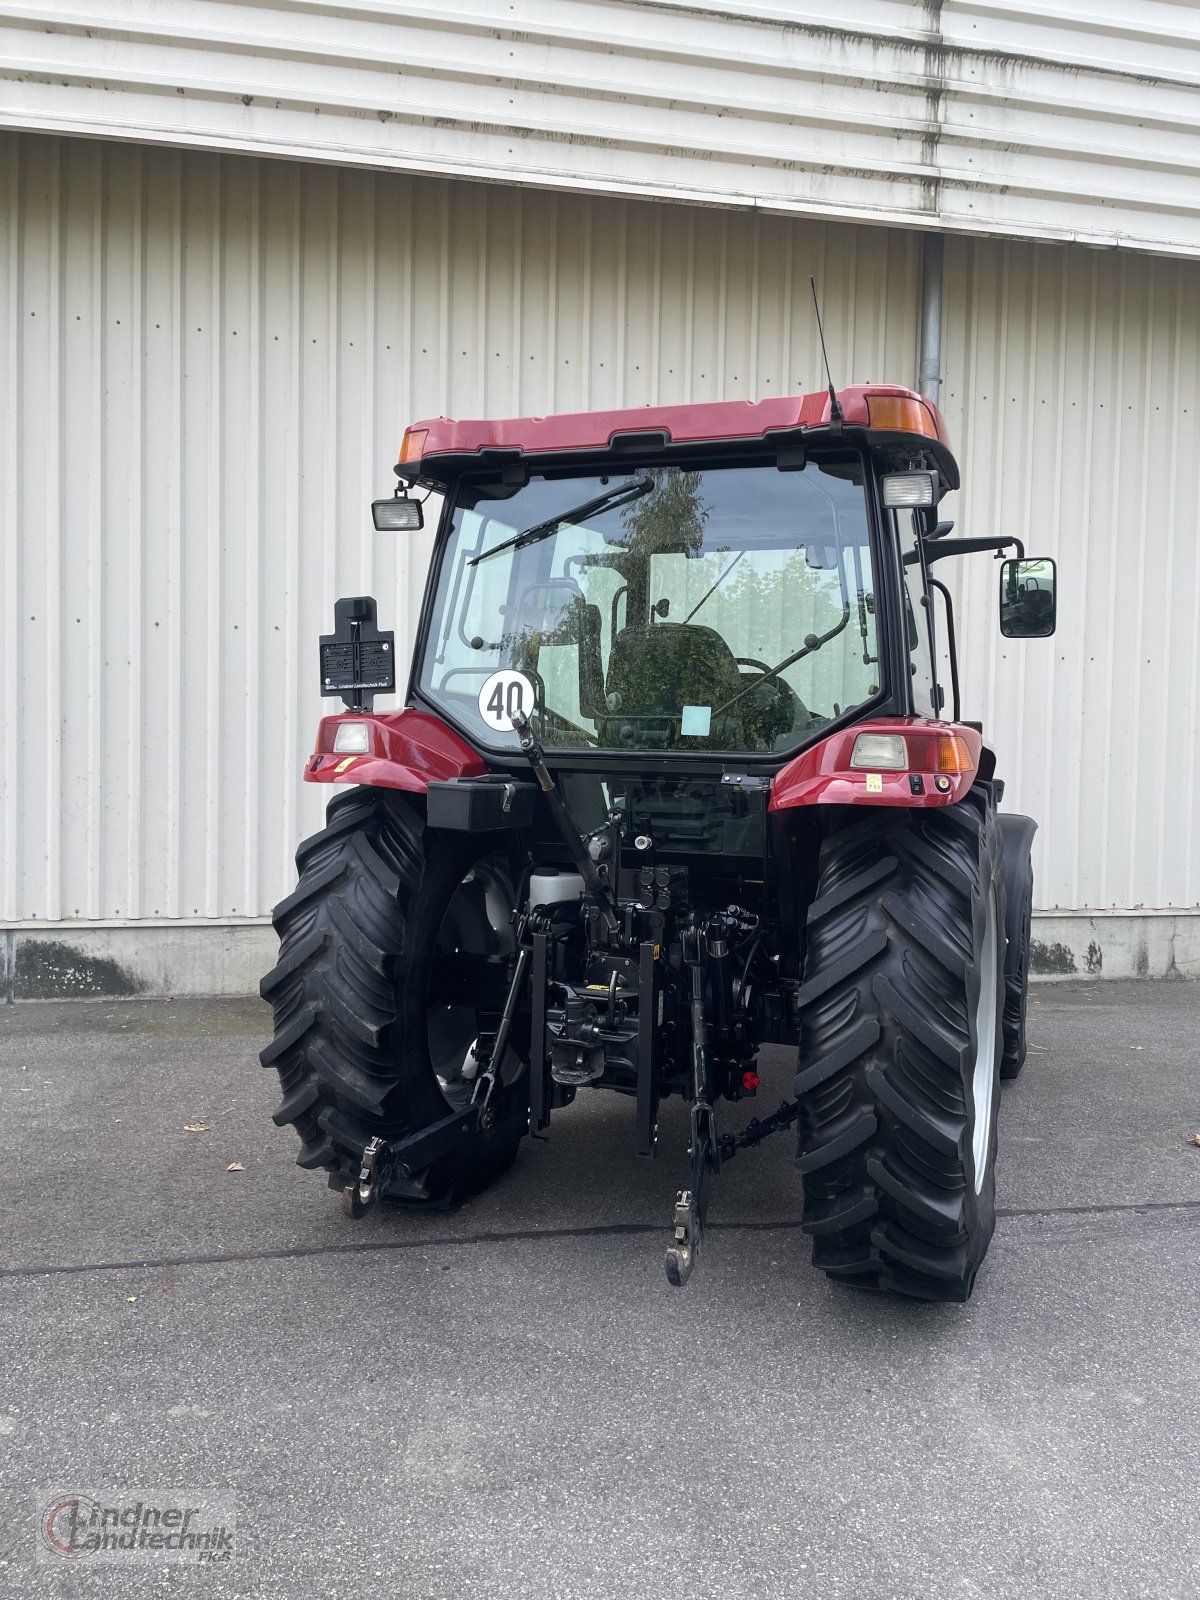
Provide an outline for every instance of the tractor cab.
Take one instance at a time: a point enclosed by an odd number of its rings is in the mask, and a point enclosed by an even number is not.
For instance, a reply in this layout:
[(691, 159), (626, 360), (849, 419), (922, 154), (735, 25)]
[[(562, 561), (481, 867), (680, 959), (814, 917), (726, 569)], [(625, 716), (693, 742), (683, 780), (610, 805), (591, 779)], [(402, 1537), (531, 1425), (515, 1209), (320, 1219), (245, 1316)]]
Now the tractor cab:
[[(437, 488), (446, 500), (417, 651), (412, 694), (489, 756), (516, 751), (510, 711), (525, 709), (546, 750), (562, 756), (672, 754), (686, 763), (733, 755), (770, 768), (829, 731), (873, 713), (937, 715), (947, 699), (935, 671), (938, 624), (930, 600), (928, 566), (963, 547), (937, 519), (936, 504), (959, 480), (937, 408), (907, 390), (844, 390), (832, 419), (830, 397), (485, 424), (434, 421), (408, 429), (396, 471), (409, 489)], [(1053, 627), (1053, 581), (1024, 576), (1009, 562), (1000, 599), (1005, 630)], [(376, 521), (392, 526), (418, 505), (401, 492), (376, 506)]]

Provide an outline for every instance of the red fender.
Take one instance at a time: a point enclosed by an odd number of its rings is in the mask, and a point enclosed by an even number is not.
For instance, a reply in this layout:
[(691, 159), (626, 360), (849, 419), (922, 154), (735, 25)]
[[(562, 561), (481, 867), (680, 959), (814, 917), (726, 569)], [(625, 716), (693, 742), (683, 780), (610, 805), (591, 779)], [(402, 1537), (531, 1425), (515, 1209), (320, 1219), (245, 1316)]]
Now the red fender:
[[(983, 744), (979, 731), (963, 724), (914, 716), (879, 717), (857, 723), (808, 748), (781, 769), (775, 778), (769, 808), (772, 812), (807, 805), (860, 805), (916, 808), (949, 806), (964, 797), (979, 774)], [(910, 764), (902, 770), (868, 771), (850, 766), (855, 739), (862, 733), (904, 734)], [(943, 743), (945, 735), (956, 737)]]
[[(437, 717), (417, 709), (383, 713), (350, 712), (321, 719), (315, 750), (305, 766), (304, 778), (307, 782), (364, 784), (424, 794), (430, 782), (482, 775), (488, 770), (482, 758), (458, 735)], [(347, 722), (367, 726), (368, 749), (366, 753), (343, 753), (334, 750), (337, 728)]]

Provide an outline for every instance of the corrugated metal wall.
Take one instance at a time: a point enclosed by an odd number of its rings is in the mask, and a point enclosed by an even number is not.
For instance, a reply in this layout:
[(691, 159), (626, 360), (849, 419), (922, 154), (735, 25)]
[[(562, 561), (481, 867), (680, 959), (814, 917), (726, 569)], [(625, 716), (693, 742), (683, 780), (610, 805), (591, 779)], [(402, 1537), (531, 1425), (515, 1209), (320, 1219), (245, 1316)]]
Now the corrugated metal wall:
[(1193, 0), (1088, 0), (844, 0), (837, 8), (801, 0), (518, 0), (497, 7), (477, 0), (342, 0), (110, 0), (102, 8), (58, 0), (26, 0), (0, 10), (0, 125), (567, 188), (918, 226), (1200, 254), (1200, 29)]
[[(0, 365), (12, 403), (0, 461), (6, 749), (2, 772), (3, 921), (262, 916), (288, 885), (296, 839), (318, 823), (324, 796), (298, 782), (319, 714), (314, 648), (338, 594), (373, 591), (403, 638), (415, 620), (428, 542), (374, 534), (366, 502), (388, 488), (401, 425), (425, 413), (501, 414), (802, 391), (819, 381), (806, 275), (818, 274), (839, 382), (913, 378), (920, 242), (912, 234), (115, 145), (0, 135), (0, 211), (9, 225), (0, 262)], [(947, 249), (946, 409), (964, 461), (963, 531), (1015, 531), (1061, 561), (1061, 630), (1054, 641), (1007, 644), (996, 632), (994, 566), (977, 557), (959, 578), (965, 711), (989, 718), (1016, 805), (1040, 815), (1039, 902), (1058, 907), (1191, 907), (1200, 902), (1193, 799), (1198, 750), (1196, 494), (1200, 266), (1068, 248), (962, 241)]]
[(962, 564), (965, 714), (985, 715), (1011, 783), (1010, 800), (1043, 821), (1038, 855), (1038, 904), (1056, 908), (1190, 908), (1200, 905), (1200, 849), (1196, 786), (1200, 771), (1200, 553), (1196, 511), (1200, 486), (1200, 265), (1082, 249), (948, 240), (946, 259), (945, 409), (965, 467), (959, 531), (1017, 533), (1031, 553), (1052, 554), (1059, 560), (1059, 627), (1052, 641), (1005, 641), (997, 631), (995, 573), (985, 557)]
[(825, 284), (827, 325), (847, 382), (912, 371), (919, 250), (911, 235), (198, 154), (0, 135), (0, 214), (10, 222), (0, 295), (10, 308), (0, 348), (8, 393), (18, 398), (3, 460), (5, 697), (10, 725), (3, 774), (3, 919), (222, 917), (264, 914), (287, 886), (296, 839), (318, 824), (324, 797), (298, 780), (320, 713), (315, 646), (338, 594), (374, 591), (403, 639), (415, 621), (428, 542), (373, 533), (368, 499), (389, 490), (401, 427), (416, 415), (514, 413), (780, 393), (811, 387), (818, 361), (806, 276), (814, 270)]

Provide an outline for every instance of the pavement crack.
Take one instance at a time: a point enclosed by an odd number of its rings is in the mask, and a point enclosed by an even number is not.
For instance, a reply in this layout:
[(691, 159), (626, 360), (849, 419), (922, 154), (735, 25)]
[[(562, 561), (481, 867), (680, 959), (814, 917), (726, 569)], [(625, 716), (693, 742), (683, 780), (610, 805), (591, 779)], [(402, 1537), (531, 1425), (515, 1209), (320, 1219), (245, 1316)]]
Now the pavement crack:
[[(421, 1251), (429, 1248), (475, 1247), (550, 1240), (668, 1234), (669, 1228), (663, 1223), (635, 1222), (545, 1229), (483, 1231), (475, 1234), (356, 1241), (253, 1251), (236, 1251), (108, 1261), (32, 1265), (0, 1268), (0, 1279), (27, 1279), (95, 1273), (288, 1260), (330, 1256)], [(1200, 1211), (1200, 1199), (1036, 1208), (997, 1208), (997, 1219)], [(705, 1232), (796, 1232), (802, 1228), (799, 1219), (782, 1221), (709, 1221)]]
[(996, 1218), (1019, 1218), (1076, 1215), (1084, 1216), (1123, 1213), (1144, 1213), (1164, 1211), (1187, 1211), (1200, 1209), (1200, 1199), (1195, 1200), (1127, 1202), (1107, 1204), (1091, 1204), (1042, 1208), (996, 1208)]
[[(404, 1252), (440, 1247), (478, 1246), (560, 1239), (653, 1234), (669, 1235), (669, 1224), (644, 1222), (530, 1230), (490, 1231), (464, 1235), (447, 1235), (406, 1239), (368, 1240), (267, 1250), (200, 1254), (89, 1263), (53, 1264), (0, 1268), (0, 1279), (74, 1275), (96, 1272), (159, 1269), (174, 1267), (243, 1263), (380, 1252)], [(786, 1222), (709, 1222), (705, 1231), (798, 1231), (799, 1220)]]

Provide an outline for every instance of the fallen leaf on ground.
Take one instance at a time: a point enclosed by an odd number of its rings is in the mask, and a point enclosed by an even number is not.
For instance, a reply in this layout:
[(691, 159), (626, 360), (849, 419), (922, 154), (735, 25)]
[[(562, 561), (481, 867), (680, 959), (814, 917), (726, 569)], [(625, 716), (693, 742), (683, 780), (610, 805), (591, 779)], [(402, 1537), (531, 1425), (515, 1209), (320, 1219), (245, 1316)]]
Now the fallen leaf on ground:
[(184, 1131), (197, 1132), (209, 1131), (209, 1124), (197, 1121), (184, 1125)]
[(126, 1296), (128, 1303), (135, 1303), (138, 1297), (136, 1295)]
[(1200, 1147), (1200, 1130), (1192, 1135), (1188, 1141), (1191, 1145)]
[(246, 1170), (245, 1165), (236, 1161), (230, 1163), (225, 1170), (228, 1172), (241, 1172)]

